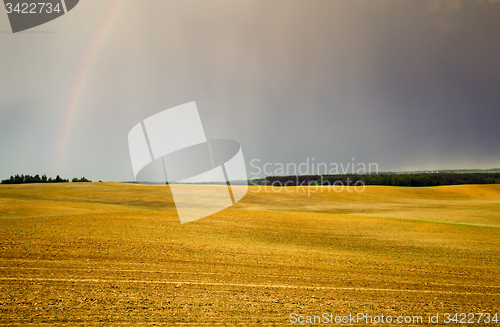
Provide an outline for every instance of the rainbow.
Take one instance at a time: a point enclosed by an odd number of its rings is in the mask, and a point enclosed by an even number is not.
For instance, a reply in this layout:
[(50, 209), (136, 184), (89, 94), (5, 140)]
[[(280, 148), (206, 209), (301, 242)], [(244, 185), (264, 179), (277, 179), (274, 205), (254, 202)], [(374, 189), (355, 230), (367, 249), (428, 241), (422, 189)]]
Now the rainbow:
[(118, 15), (123, 4), (124, 0), (114, 0), (94, 38), (90, 44), (85, 56), (71, 92), (68, 103), (65, 108), (63, 120), (59, 132), (55, 158), (53, 170), (53, 174), (60, 174), (60, 169), (63, 161), (65, 152), (68, 144), (71, 129), (74, 123), (79, 107), (80, 102), (85, 91), (94, 64), (102, 46), (107, 38)]

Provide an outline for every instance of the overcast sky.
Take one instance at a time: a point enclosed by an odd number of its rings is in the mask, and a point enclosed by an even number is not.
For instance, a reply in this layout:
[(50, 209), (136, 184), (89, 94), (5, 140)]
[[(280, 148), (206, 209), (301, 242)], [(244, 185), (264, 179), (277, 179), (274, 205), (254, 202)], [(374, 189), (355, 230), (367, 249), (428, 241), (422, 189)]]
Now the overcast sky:
[[(253, 159), (274, 163), (300, 163), (314, 156), (315, 162), (338, 163), (357, 162), (378, 163), (380, 171), (500, 167), (500, 2), (483, 0), (416, 1), (348, 0), (227, 0), (223, 1), (201, 0), (82, 0), (71, 12), (51, 22), (20, 33), (12, 34), (6, 13), (0, 13), (0, 180), (17, 173), (59, 175), (66, 178), (82, 176), (95, 180), (121, 181), (134, 179), (128, 151), (127, 136), (130, 129), (141, 120), (170, 107), (196, 100), (208, 138), (233, 138), (241, 143), (247, 164)], [(77, 96), (73, 124), (64, 124), (76, 90)]]

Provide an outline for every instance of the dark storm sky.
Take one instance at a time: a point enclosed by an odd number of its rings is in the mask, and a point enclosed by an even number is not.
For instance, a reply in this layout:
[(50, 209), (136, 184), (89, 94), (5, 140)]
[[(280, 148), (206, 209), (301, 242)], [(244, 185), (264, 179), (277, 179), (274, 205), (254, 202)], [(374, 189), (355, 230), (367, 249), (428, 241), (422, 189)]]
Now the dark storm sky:
[[(314, 156), (315, 162), (338, 163), (357, 162), (378, 163), (380, 171), (455, 168), (500, 168), (500, 2), (469, 0), (430, 1), (332, 0), (171, 1), (167, 0), (82, 0), (74, 10), (58, 19), (23, 33), (11, 34), (7, 14), (0, 14), (0, 180), (16, 173), (58, 173), (64, 177), (83, 176), (93, 179), (120, 181), (133, 179), (127, 144), (127, 132), (141, 120), (162, 110), (196, 100), (208, 137), (236, 139), (241, 143), (247, 163), (254, 159), (274, 163), (300, 163)], [(91, 58), (72, 123), (64, 134), (64, 119), (84, 63)]]

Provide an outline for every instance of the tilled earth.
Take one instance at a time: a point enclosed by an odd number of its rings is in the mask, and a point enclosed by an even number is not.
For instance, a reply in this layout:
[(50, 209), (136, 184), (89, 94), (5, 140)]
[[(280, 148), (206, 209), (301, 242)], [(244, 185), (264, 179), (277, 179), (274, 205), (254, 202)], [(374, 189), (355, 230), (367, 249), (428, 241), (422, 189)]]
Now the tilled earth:
[[(227, 210), (196, 222), (180, 225), (174, 210), (161, 208), (153, 210), (114, 206), (109, 212), (29, 217), (10, 217), (0, 219), (0, 323), (4, 325), (30, 324), (35, 325), (116, 326), (131, 325), (292, 325), (292, 313), (302, 317), (327, 314), (345, 316), (366, 313), (373, 316), (423, 316), (423, 326), (427, 324), (428, 315), (440, 314), (440, 325), (444, 313), (498, 313), (500, 301), (499, 273), (500, 229), (427, 222), (321, 213), (246, 210), (242, 208)], [(474, 325), (495, 325), (476, 321)], [(342, 325), (355, 325), (350, 321)]]

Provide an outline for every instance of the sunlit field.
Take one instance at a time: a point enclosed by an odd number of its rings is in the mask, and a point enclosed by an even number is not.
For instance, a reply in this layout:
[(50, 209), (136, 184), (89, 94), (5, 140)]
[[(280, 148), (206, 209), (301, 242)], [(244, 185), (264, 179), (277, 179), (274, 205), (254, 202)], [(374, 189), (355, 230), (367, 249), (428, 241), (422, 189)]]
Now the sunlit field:
[(32, 324), (89, 326), (158, 325), (290, 325), (290, 315), (344, 315), (366, 313), (375, 315), (408, 316), (442, 313), (498, 312), (500, 305), (500, 185), (473, 185), (426, 188), (368, 187), (361, 193), (312, 187), (280, 189), (251, 187), (246, 197), (233, 207), (201, 220), (180, 225), (168, 187), (112, 183), (65, 183), (58, 184), (0, 185), (0, 323), (6, 325)]

